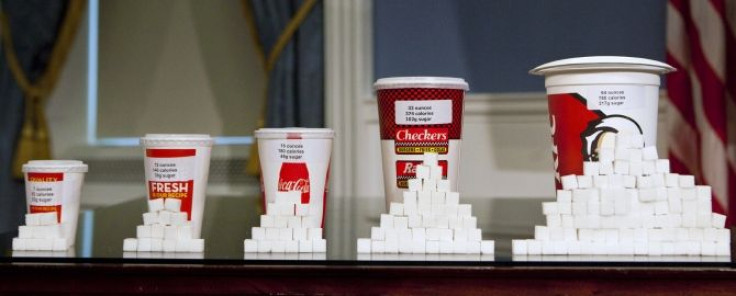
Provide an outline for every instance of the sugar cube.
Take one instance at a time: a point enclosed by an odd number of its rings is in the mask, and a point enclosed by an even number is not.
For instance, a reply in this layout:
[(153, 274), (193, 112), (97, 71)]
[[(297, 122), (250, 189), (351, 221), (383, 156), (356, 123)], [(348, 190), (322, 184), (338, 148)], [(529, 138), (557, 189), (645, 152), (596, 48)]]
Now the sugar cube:
[(290, 228), (298, 228), (302, 227), (302, 220), (300, 217), (296, 216), (291, 216), (293, 217), (287, 217), (287, 227)]
[(659, 159), (657, 160), (656, 161), (656, 169), (657, 173), (663, 174), (667, 174), (670, 173), (670, 164), (668, 159)]
[(324, 239), (316, 239), (312, 240), (312, 251), (316, 253), (325, 253), (326, 251), (326, 240)]
[(694, 175), (680, 175), (679, 178), (679, 187), (686, 188), (691, 188), (695, 187)]
[(572, 203), (564, 203), (558, 202), (558, 213), (561, 214), (568, 214), (566, 215), (572, 214)]
[(308, 204), (302, 204), (300, 203), (295, 205), (295, 215), (300, 217), (309, 216), (310, 214), (310, 205)]
[[(244, 252), (249, 253), (254, 253), (258, 251), (258, 242), (254, 240), (250, 239), (245, 239), (244, 242)], [(166, 241), (164, 241), (164, 246), (166, 246)]]
[(262, 253), (266, 253), (271, 251), (272, 247), (272, 242), (270, 241), (258, 241), (257, 248), (258, 246), (257, 252)]
[(279, 229), (278, 230), (278, 240), (286, 241), (287, 240), (293, 240), (293, 228), (281, 228)]
[(599, 171), (600, 175), (611, 175), (614, 173), (614, 169), (613, 160), (609, 161), (601, 161), (600, 164)]
[(58, 224), (58, 219), (57, 212), (53, 211), (55, 212), (47, 212), (35, 214), (39, 217), (39, 225), (49, 225)]
[(162, 198), (157, 198), (155, 199), (149, 199), (148, 202), (149, 212), (156, 212), (160, 211), (164, 209), (164, 199)]
[(570, 190), (579, 188), (578, 187), (577, 177), (574, 175), (567, 175), (561, 177), (561, 181), (563, 189)]
[(445, 179), (441, 179), (437, 181), (437, 191), (442, 192), (450, 192), (451, 189), (450, 186), (449, 180)]
[(645, 175), (652, 175), (656, 173), (656, 165), (655, 161), (646, 160), (642, 162), (642, 174)]
[(431, 200), (432, 204), (436, 204), (441, 205), (445, 204), (445, 192), (438, 192), (434, 191), (436, 192), (432, 192), (431, 196)]
[(274, 216), (273, 219), (273, 227), (276, 228), (284, 228), (288, 226), (288, 221), (289, 217), (285, 216)]
[(181, 200), (176, 198), (166, 198), (164, 201), (164, 209), (171, 212), (180, 212), (181, 208)]
[(631, 150), (630, 149), (623, 147), (617, 147), (614, 151), (614, 162), (615, 164), (615, 160), (619, 160), (628, 161), (630, 156), (629, 151)]
[(599, 170), (600, 166), (598, 162), (587, 161), (583, 161), (583, 174), (587, 176), (595, 176), (599, 174)]
[(390, 215), (399, 216), (404, 215), (404, 205), (401, 203), (392, 202), (391, 204), (390, 202), (390, 208), (389, 213)]
[(550, 239), (550, 234), (548, 228), (545, 226), (535, 225), (534, 239), (540, 241), (546, 241)]
[(133, 252), (137, 251), (138, 241), (136, 238), (125, 238), (123, 242), (123, 251), (129, 252)]
[(624, 175), (629, 173), (629, 161), (625, 160), (620, 160), (618, 159), (614, 161), (614, 172), (615, 174)]
[(421, 165), (417, 165), (416, 167), (415, 174), (417, 179), (427, 180), (430, 176), (430, 171), (429, 166)]
[(597, 160), (602, 163), (605, 162), (612, 162), (615, 158), (615, 150), (612, 148), (600, 148), (598, 151)]
[(528, 254), (527, 241), (525, 240), (512, 240), (512, 254), (519, 255), (524, 255)]
[(274, 241), (279, 239), (280, 233), (280, 228), (265, 228), (265, 239), (269, 241)]
[(152, 236), (152, 227), (148, 225), (138, 225), (136, 230), (137, 235), (135, 236), (138, 238), (151, 238)]
[(178, 212), (176, 213), (172, 213), (170, 217), (170, 224), (173, 225), (185, 225), (188, 220), (188, 214), (185, 212)]
[(558, 203), (559, 202), (572, 202), (572, 191), (568, 190), (557, 190), (556, 194)]
[(295, 241), (307, 240), (307, 232), (309, 228), (303, 227), (299, 228), (294, 228), (293, 231), (293, 237)]
[(394, 218), (392, 215), (386, 214), (381, 214), (380, 219), (380, 224), (381, 228), (393, 228), (394, 226)]
[(544, 215), (554, 215), (559, 214), (559, 210), (558, 203), (556, 202), (543, 202), (542, 205), (542, 211)]
[(472, 215), (472, 206), (469, 204), (462, 204), (458, 205), (458, 216), (463, 217), (468, 217)]
[(357, 242), (357, 253), (370, 253), (371, 251), (371, 244), (372, 244), (370, 239), (358, 239)]
[(577, 176), (578, 188), (584, 189), (593, 187), (593, 183), (592, 176), (584, 175), (579, 175), (581, 176)]
[(459, 193), (457, 192), (451, 192), (449, 191), (445, 193), (445, 203), (449, 205), (458, 205), (459, 203)]
[(40, 216), (36, 214), (26, 214), (25, 217), (25, 225), (28, 226), (37, 226), (41, 225), (40, 220)]
[(644, 160), (648, 160), (652, 161), (654, 160), (658, 160), (658, 154), (656, 146), (647, 146), (642, 149), (642, 159)]
[(160, 211), (158, 217), (158, 223), (164, 225), (170, 225), (171, 219), (171, 212), (164, 211)]
[(494, 253), (495, 245), (494, 241), (490, 240), (485, 240), (480, 242), (482, 243), (480, 244), (481, 248), (481, 254), (492, 254)]
[(408, 217), (402, 216), (397, 216), (399, 217), (394, 217), (393, 222), (394, 223), (393, 227), (396, 229), (403, 229), (408, 228)]
[(409, 192), (416, 192), (421, 191), (422, 185), (422, 180), (418, 178), (416, 179), (409, 179), (408, 182), (408, 188)]
[(437, 191), (436, 186), (436, 180), (432, 179), (427, 179), (423, 181), (423, 190), (426, 191), (434, 192)]
[(712, 213), (712, 224), (711, 226), (715, 228), (725, 228), (726, 216), (716, 213)]
[(308, 234), (307, 238), (310, 240), (322, 239), (323, 237), (323, 232), (322, 228), (309, 228), (308, 230)]

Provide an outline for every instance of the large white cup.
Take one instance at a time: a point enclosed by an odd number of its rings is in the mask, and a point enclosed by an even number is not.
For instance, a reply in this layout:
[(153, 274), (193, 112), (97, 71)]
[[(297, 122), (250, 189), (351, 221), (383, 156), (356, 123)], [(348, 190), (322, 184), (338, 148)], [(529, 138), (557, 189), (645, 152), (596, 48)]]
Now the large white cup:
[(408, 187), (408, 180), (415, 177), (416, 166), (422, 163), (423, 153), (432, 152), (438, 154), (439, 164), (443, 169), (443, 177), (449, 180), (451, 191), (458, 191), (459, 166), (459, 156), (462, 132), (462, 119), (464, 108), (464, 97), (469, 85), (462, 78), (440, 77), (393, 77), (378, 79), (373, 86), (377, 93), (386, 207), (392, 202), (403, 202), (403, 193)]
[(140, 141), (145, 151), (145, 158), (144, 162), (148, 200), (163, 198), (176, 198), (181, 200), (181, 211), (188, 213), (188, 218), (191, 223), (193, 238), (200, 238), (203, 218), (210, 161), (211, 149), (214, 141), (209, 135), (193, 134), (147, 134)]
[(328, 179), (334, 130), (324, 128), (262, 128), (254, 132), (258, 145), (259, 158), (261, 166), (261, 187), (264, 203), (275, 202), (277, 192), (302, 191), (301, 204), (309, 204), (310, 214), (314, 219), (314, 224), (324, 226), (324, 215), (326, 208), (326, 197), (328, 190)]
[(59, 218), (58, 222), (62, 223), (63, 233), (69, 245), (75, 243), (80, 204), (80, 194), (85, 174), (88, 170), (88, 166), (81, 161), (73, 160), (32, 160), (22, 166), (25, 177), (27, 213), (56, 212)]
[(565, 59), (544, 64), (531, 70), (531, 74), (545, 76), (545, 85), (547, 89), (557, 188), (561, 187), (560, 176), (583, 173), (583, 161), (597, 161), (597, 149), (605, 136), (609, 133), (627, 132), (643, 134), (645, 145), (656, 146), (660, 75), (676, 70), (668, 64), (648, 59), (608, 56), (595, 56)]

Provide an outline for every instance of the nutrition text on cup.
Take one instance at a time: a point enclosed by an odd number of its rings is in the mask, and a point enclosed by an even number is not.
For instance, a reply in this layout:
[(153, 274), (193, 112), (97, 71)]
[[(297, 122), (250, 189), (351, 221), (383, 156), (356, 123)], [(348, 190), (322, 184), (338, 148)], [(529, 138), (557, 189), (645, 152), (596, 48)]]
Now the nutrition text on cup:
[(281, 143), (278, 151), (280, 159), (287, 160), (302, 160), (304, 153), (303, 147), (304, 148), (302, 143)]

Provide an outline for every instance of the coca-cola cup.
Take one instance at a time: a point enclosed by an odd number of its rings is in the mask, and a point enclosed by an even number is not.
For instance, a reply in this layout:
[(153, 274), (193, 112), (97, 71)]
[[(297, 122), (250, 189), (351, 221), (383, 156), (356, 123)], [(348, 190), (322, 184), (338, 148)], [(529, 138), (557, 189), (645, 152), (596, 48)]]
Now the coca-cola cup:
[(262, 128), (255, 131), (261, 167), (261, 190), (264, 204), (275, 202), (277, 192), (301, 191), (301, 204), (309, 204), (309, 212), (314, 221), (314, 225), (320, 225), (324, 228), (324, 215), (326, 208), (326, 200), (332, 145), (334, 134), (333, 129), (319, 128)]
[(81, 161), (73, 160), (33, 160), (23, 165), (22, 170), (25, 176), (26, 197), (27, 205), (27, 213), (36, 214), (34, 213), (56, 212), (58, 221), (62, 224), (63, 234), (69, 247), (75, 242), (80, 203), (80, 194), (85, 174), (88, 170), (88, 166)]
[(385, 194), (387, 207), (392, 202), (403, 202), (402, 192), (408, 188), (408, 180), (414, 178), (416, 165), (421, 164), (424, 152), (438, 153), (439, 164), (443, 167), (443, 177), (449, 180), (451, 191), (457, 191), (459, 171), (459, 157), (462, 129), (462, 119), (464, 107), (464, 96), (469, 86), (462, 78), (436, 77), (393, 77), (378, 79), (373, 86), (377, 93)]
[(548, 98), (549, 112), (557, 188), (561, 188), (560, 176), (572, 174), (583, 175), (583, 161), (598, 161), (598, 146), (607, 135), (621, 132), (642, 134), (646, 146), (656, 146), (660, 75), (676, 70), (671, 66), (657, 61), (641, 58), (606, 56), (595, 56), (565, 59), (547, 63), (533, 69), (529, 72), (534, 75), (544, 75)]
[(193, 238), (200, 238), (204, 211), (210, 161), (211, 149), (214, 141), (209, 135), (199, 134), (146, 134), (140, 141), (145, 151), (145, 158), (144, 162), (147, 192), (148, 200), (173, 198), (181, 200), (181, 211), (188, 213), (187, 217), (191, 225)]

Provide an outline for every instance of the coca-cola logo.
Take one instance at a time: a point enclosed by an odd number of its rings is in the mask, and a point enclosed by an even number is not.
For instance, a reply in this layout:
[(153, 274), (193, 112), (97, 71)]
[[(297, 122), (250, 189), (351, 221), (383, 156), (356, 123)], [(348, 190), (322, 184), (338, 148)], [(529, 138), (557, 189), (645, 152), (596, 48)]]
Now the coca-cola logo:
[(395, 139), (398, 141), (416, 141), (427, 142), (448, 141), (448, 132), (447, 128), (410, 128), (406, 129), (400, 129), (396, 131)]
[(303, 193), (310, 193), (310, 184), (309, 179), (301, 178), (296, 180), (289, 180), (279, 179), (278, 190), (283, 192), (294, 191), (300, 191)]

